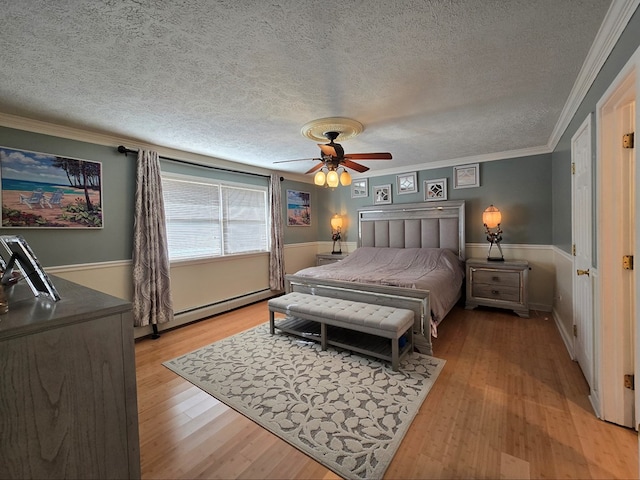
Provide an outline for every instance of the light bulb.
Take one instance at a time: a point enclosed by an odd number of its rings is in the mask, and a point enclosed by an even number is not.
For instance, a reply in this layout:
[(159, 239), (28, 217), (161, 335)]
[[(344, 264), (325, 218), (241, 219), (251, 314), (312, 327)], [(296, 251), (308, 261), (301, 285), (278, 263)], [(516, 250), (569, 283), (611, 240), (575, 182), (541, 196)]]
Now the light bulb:
[(339, 182), (339, 177), (336, 171), (332, 170), (327, 173), (326, 178), (327, 183), (329, 187), (334, 188), (338, 186)]
[(315, 174), (314, 179), (314, 183), (319, 186), (323, 186), (325, 182), (325, 177), (326, 179), (325, 173), (321, 170), (320, 170)]
[(345, 170), (344, 169), (342, 173), (340, 176), (340, 182), (343, 186), (347, 186), (351, 184), (351, 177), (347, 171)]
[(483, 213), (483, 223), (489, 228), (494, 228), (498, 226), (501, 222), (501, 214), (499, 210), (491, 204)]

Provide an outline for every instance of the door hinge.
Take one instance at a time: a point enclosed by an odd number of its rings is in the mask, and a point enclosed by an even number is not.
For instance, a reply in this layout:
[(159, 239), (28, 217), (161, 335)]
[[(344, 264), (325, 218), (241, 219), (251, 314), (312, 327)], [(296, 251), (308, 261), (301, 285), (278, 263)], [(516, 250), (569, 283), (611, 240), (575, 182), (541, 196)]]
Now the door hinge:
[(574, 324), (573, 327), (573, 336), (576, 337), (578, 336), (578, 328), (576, 324)]
[(571, 173), (574, 174), (576, 173), (576, 165), (574, 161), (571, 165)]
[(623, 140), (622, 144), (623, 148), (629, 149), (634, 148), (634, 132), (623, 135)]
[(576, 246), (574, 243), (572, 246), (572, 255), (575, 256), (576, 256)]
[(634, 259), (633, 255), (627, 255), (623, 256), (623, 269), (628, 270), (633, 270), (634, 268)]
[(633, 390), (635, 389), (635, 383), (634, 374), (627, 374), (625, 375), (624, 376), (624, 387)]

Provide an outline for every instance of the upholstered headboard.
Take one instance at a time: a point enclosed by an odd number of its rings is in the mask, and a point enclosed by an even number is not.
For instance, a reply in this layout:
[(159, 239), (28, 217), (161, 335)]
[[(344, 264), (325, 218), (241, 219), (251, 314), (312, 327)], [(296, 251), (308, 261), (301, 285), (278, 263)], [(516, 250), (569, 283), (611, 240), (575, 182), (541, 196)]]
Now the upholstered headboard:
[(441, 202), (431, 202), (363, 207), (358, 210), (359, 222), (359, 246), (403, 248), (446, 248), (455, 252), (461, 260), (465, 260), (465, 201), (443, 201)]

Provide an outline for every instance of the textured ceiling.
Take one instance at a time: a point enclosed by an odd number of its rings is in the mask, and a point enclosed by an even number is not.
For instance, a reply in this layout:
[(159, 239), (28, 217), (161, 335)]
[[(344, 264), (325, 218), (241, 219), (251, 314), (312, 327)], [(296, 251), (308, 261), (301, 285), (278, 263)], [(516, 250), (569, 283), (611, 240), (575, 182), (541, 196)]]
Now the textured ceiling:
[(317, 145), (301, 135), (302, 125), (316, 118), (341, 116), (352, 118), (364, 124), (364, 132), (343, 144), (346, 153), (390, 151), (394, 160), (363, 162), (375, 172), (546, 146), (611, 2), (603, 0), (400, 0), (390, 1), (248, 0), (0, 0), (3, 22), (0, 38), (0, 112), (125, 138), (135, 141), (283, 171), (303, 172), (314, 164), (309, 161), (273, 165), (275, 161), (319, 156)]

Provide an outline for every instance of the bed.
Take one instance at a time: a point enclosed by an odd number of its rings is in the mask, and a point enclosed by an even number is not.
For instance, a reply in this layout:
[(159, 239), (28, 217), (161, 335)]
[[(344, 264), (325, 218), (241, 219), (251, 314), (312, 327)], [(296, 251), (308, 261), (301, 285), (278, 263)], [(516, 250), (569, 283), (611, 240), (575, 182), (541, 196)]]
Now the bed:
[(464, 231), (465, 201), (444, 201), (365, 207), (358, 211), (358, 248), (343, 260), (327, 265), (306, 268), (287, 276), (287, 290), (413, 309), (414, 313), (414, 335), (416, 347), (421, 353), (432, 354), (432, 336), (437, 336), (437, 326), (461, 297), (464, 280), (465, 241)]

